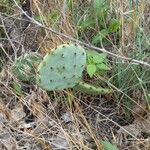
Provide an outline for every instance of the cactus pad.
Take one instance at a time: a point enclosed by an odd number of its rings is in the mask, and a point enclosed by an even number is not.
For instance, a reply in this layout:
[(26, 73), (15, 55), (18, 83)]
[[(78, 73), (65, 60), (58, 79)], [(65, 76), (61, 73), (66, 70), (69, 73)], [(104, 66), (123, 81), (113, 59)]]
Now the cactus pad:
[(37, 79), (37, 83), (40, 87), (49, 91), (58, 90), (62, 90), (66, 88), (74, 87), (80, 80), (82, 76), (82, 73), (84, 69), (86, 62), (86, 54), (84, 49), (80, 46), (76, 44), (64, 44), (52, 50), (52, 52), (46, 55), (43, 60), (40, 64), (38, 68)]
[(81, 81), (73, 88), (76, 90), (78, 90), (84, 93), (95, 95), (102, 95), (109, 94), (113, 92), (114, 91), (108, 88), (104, 88), (95, 86)]
[(28, 53), (30, 54), (26, 54), (17, 58), (12, 68), (12, 71), (13, 73), (16, 77), (17, 78), (20, 80), (25, 81), (35, 82), (36, 78), (35, 77), (36, 73), (36, 69), (40, 62), (41, 62), (42, 58), (39, 54), (35, 53)]

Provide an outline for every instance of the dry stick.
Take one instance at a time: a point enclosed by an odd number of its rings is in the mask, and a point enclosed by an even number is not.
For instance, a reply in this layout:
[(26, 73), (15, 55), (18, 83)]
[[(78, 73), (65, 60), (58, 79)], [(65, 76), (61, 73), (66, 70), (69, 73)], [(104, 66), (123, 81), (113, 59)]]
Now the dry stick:
[(102, 52), (115, 57), (129, 61), (131, 63), (135, 64), (139, 64), (150, 67), (150, 64), (146, 62), (139, 60), (138, 60), (131, 58), (123, 56), (118, 55), (114, 53), (110, 52), (103, 48), (99, 48), (90, 44), (88, 44), (79, 40), (76, 39), (67, 35), (56, 31), (50, 28), (45, 26), (34, 19), (26, 14), (27, 13), (23, 10), (22, 9), (17, 3), (16, 0), (13, 0), (15, 4), (18, 8), (31, 22), (32, 23), (37, 25), (42, 28), (46, 29), (46, 30), (58, 35), (70, 40), (77, 43), (82, 45), (86, 47), (92, 49), (90, 50), (94, 50), (98, 52)]
[(0, 17), (3, 29), (9, 42), (10, 42), (10, 44), (14, 52), (15, 57), (16, 59), (16, 51), (15, 50), (16, 48), (8, 34), (5, 27), (3, 19), (1, 14), (0, 12)]

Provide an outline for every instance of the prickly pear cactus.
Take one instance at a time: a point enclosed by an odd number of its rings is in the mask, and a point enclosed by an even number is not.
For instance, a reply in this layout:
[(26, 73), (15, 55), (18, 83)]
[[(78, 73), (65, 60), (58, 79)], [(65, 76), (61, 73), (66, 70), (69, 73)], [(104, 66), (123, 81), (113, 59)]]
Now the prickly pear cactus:
[(36, 78), (35, 79), (36, 73), (36, 69), (40, 62), (41, 62), (42, 58), (39, 54), (35, 53), (28, 53), (30, 54), (26, 54), (22, 56), (21, 56), (18, 58), (17, 59), (14, 64), (12, 68), (12, 71), (13, 73), (16, 77), (17, 78), (20, 80), (25, 81), (35, 82)]
[(74, 89), (77, 90), (81, 91), (81, 92), (94, 95), (98, 95), (101, 94), (101, 95), (108, 94), (113, 92), (111, 89), (107, 88), (97, 87), (93, 85), (86, 83), (82, 81), (80, 81), (75, 87), (74, 85)]
[(40, 64), (38, 68), (37, 79), (37, 83), (40, 87), (49, 91), (58, 90), (62, 90), (66, 88), (70, 88), (75, 86), (80, 80), (82, 76), (82, 73), (84, 69), (86, 62), (86, 54), (84, 49), (80, 46), (76, 44), (63, 44), (52, 50), (52, 52), (46, 55), (43, 60)]

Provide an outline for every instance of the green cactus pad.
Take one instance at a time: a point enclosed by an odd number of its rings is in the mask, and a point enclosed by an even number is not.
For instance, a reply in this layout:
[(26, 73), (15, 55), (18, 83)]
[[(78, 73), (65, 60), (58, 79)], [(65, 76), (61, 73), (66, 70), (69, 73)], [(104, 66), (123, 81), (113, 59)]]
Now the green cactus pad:
[(12, 72), (16, 78), (17, 78), (22, 81), (36, 82), (34, 81), (36, 81), (35, 74), (36, 76), (36, 69), (40, 62), (41, 62), (42, 58), (39, 54), (35, 53), (30, 53), (19, 57), (20, 58), (17, 58), (12, 68)]
[(95, 95), (102, 95), (109, 94), (113, 92), (111, 89), (107, 88), (97, 87), (93, 85), (86, 83), (82, 81), (80, 81), (75, 87), (74, 85), (74, 89), (77, 90), (78, 90), (84, 93)]
[(82, 76), (82, 73), (84, 69), (86, 62), (86, 54), (84, 49), (80, 46), (76, 44), (63, 44), (54, 49), (53, 50), (53, 51), (45, 56), (43, 60), (40, 64), (38, 68), (37, 80), (37, 84), (42, 88), (49, 91), (58, 90), (62, 90), (66, 88), (70, 88), (75, 86), (80, 80)]

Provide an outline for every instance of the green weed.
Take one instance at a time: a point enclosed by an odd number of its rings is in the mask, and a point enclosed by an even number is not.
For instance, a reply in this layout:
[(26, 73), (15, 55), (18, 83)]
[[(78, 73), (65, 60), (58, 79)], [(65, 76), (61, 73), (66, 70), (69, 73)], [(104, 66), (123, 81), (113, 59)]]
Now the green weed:
[(88, 51), (87, 54), (87, 65), (86, 70), (88, 74), (92, 79), (93, 75), (101, 75), (107, 71), (111, 70), (110, 69), (110, 67), (108, 67), (107, 62), (106, 54), (102, 53), (101, 54), (96, 52), (90, 51)]

